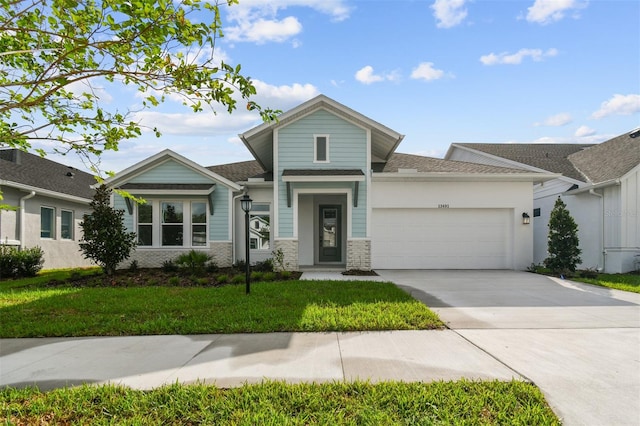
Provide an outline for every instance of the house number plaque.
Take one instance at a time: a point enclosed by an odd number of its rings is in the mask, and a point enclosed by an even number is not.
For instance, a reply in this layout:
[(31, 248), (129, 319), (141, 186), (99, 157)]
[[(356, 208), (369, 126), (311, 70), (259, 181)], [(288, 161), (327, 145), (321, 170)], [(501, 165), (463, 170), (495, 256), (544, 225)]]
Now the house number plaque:
[(449, 204), (438, 204), (438, 208), (443, 209), (447, 209), (449, 208)]

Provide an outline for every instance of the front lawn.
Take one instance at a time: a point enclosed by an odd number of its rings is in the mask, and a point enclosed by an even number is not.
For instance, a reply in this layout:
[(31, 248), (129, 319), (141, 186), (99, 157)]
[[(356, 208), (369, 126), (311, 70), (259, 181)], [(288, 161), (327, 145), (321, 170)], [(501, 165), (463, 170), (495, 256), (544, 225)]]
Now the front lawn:
[(15, 424), (136, 424), (145, 425), (168, 424), (257, 425), (364, 424), (373, 425), (454, 424), (481, 424), (560, 425), (559, 421), (547, 404), (542, 394), (534, 385), (520, 381), (502, 382), (497, 381), (477, 382), (463, 380), (455, 382), (414, 383), (364, 383), (290, 384), (272, 382), (229, 389), (200, 385), (186, 386), (174, 385), (147, 391), (139, 391), (121, 387), (107, 386), (59, 389), (44, 393), (33, 389), (0, 389), (0, 421)]
[(251, 283), (251, 295), (245, 295), (244, 285), (228, 285), (220, 287), (176, 286), (167, 285), (123, 287), (77, 287), (72, 284), (62, 286), (58, 280), (53, 287), (46, 281), (30, 281), (15, 280), (0, 283), (0, 337), (35, 337), (233, 333), (300, 331), (306, 332), (380, 330), (432, 329), (444, 327), (437, 316), (425, 306), (391, 283), (356, 281), (284, 281)]
[(631, 292), (640, 293), (640, 274), (598, 274), (596, 278), (588, 278), (579, 276), (571, 278), (571, 280), (597, 285), (614, 289), (622, 290)]

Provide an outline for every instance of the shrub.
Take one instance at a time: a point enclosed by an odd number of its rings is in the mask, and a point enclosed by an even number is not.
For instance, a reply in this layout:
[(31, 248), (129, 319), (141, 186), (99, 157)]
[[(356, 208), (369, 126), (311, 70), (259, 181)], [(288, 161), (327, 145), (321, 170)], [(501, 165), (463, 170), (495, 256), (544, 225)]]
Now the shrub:
[(244, 272), (246, 269), (246, 263), (244, 260), (240, 259), (241, 260), (237, 260), (232, 266), (236, 271), (239, 271)]
[(264, 273), (259, 271), (252, 271), (250, 275), (250, 280), (253, 281), (259, 281), (263, 279), (263, 277)]
[(272, 272), (273, 270), (273, 260), (270, 258), (262, 261), (256, 262), (252, 267), (253, 271), (264, 272)]
[(291, 276), (291, 272), (289, 271), (284, 270), (280, 272), (280, 277), (283, 279), (288, 280)]
[(233, 276), (232, 281), (233, 284), (240, 284), (245, 283), (245, 275), (241, 275), (240, 274)]
[(22, 250), (16, 247), (8, 246), (0, 246), (0, 278), (33, 277), (41, 270), (44, 262), (43, 257), (43, 250), (39, 247), (35, 247)]
[(180, 284), (180, 278), (176, 276), (175, 276), (168, 278), (168, 284), (174, 286), (176, 286)]
[(137, 260), (132, 260), (129, 266), (129, 271), (134, 272), (136, 272), (139, 268)]
[(224, 274), (222, 274), (216, 277), (216, 281), (222, 284), (226, 283), (230, 280), (229, 279), (228, 275)]
[(187, 271), (193, 275), (200, 275), (204, 272), (206, 264), (211, 260), (211, 256), (204, 252), (198, 251), (192, 249), (188, 252), (180, 255), (176, 258), (175, 262), (178, 266), (178, 267)]
[(218, 272), (219, 268), (215, 261), (211, 260), (213, 261), (211, 261), (207, 263), (205, 268), (207, 273), (213, 273)]
[(268, 272), (263, 274), (263, 281), (272, 281), (276, 280), (277, 276), (275, 272)]
[(161, 267), (163, 271), (169, 273), (173, 272), (177, 272), (179, 268), (178, 267), (172, 260), (167, 260), (163, 262)]
[(579, 271), (579, 276), (583, 278), (590, 278), (594, 279), (598, 277), (598, 271), (595, 269), (591, 268), (587, 268), (587, 269)]

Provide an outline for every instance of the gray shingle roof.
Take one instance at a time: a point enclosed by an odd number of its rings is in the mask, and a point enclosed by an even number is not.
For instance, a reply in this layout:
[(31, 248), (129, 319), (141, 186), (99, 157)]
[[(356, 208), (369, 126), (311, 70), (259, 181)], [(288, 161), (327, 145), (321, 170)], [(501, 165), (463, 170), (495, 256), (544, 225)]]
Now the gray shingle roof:
[(244, 182), (251, 178), (256, 178), (263, 177), (267, 181), (273, 180), (272, 174), (265, 171), (255, 159), (250, 161), (238, 162), (234, 163), (218, 165), (206, 167), (209, 170), (234, 182)]
[(14, 149), (1, 149), (0, 154), (0, 180), (4, 180), (69, 195), (91, 199), (95, 191), (90, 187), (97, 182), (93, 175), (39, 156)]
[(602, 143), (572, 154), (568, 157), (572, 164), (592, 183), (598, 183), (620, 178), (632, 169), (640, 164), (640, 135), (634, 138), (630, 136), (635, 132), (629, 132)]
[(417, 172), (439, 172), (462, 173), (528, 173), (528, 171), (521, 169), (501, 167), (482, 164), (440, 159), (415, 155), (398, 153), (394, 153), (386, 164), (376, 163), (373, 168), (377, 172), (396, 172), (400, 169), (416, 169)]
[(593, 146), (592, 144), (523, 144), (457, 143), (456, 145), (469, 148), (499, 157), (524, 164), (554, 173), (560, 173), (568, 177), (582, 181), (586, 181), (584, 177), (569, 160), (568, 156)]

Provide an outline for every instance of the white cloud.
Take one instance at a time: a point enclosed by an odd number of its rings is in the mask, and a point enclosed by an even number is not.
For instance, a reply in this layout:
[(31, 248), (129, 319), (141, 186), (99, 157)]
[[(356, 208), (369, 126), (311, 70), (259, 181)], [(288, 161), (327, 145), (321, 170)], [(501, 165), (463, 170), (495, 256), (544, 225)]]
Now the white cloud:
[(192, 113), (166, 113), (155, 111), (143, 111), (135, 113), (133, 119), (141, 124), (145, 130), (152, 128), (156, 128), (164, 135), (203, 136), (208, 136), (234, 133), (241, 129), (245, 130), (253, 125), (256, 121), (256, 114), (245, 110), (239, 107), (233, 114), (222, 113), (214, 114), (210, 112)]
[(356, 80), (364, 84), (370, 84), (383, 81), (395, 81), (400, 78), (398, 73), (394, 71), (394, 72), (383, 74), (375, 74), (373, 67), (368, 65), (361, 69), (356, 72), (355, 76)]
[(506, 52), (498, 54), (492, 53), (480, 57), (480, 61), (485, 65), (507, 64), (512, 65), (520, 64), (525, 58), (529, 57), (534, 61), (538, 62), (544, 60), (545, 58), (557, 56), (558, 50), (554, 48), (550, 48), (545, 51), (541, 49), (528, 49), (524, 48), (513, 54)]
[(576, 130), (574, 135), (581, 138), (595, 135), (597, 133), (596, 130), (592, 129), (587, 126), (583, 125), (584, 126), (581, 126), (577, 129)]
[(566, 125), (572, 122), (572, 116), (568, 113), (560, 113), (549, 117), (543, 122), (533, 124), (536, 126), (551, 126), (555, 127), (562, 126)]
[(594, 112), (591, 117), (595, 119), (600, 119), (612, 115), (630, 115), (640, 111), (640, 94), (629, 94), (627, 95), (615, 94), (612, 98), (602, 103), (599, 110)]
[[(242, 2), (227, 9), (229, 13), (228, 20), (232, 25), (224, 29), (226, 38), (232, 41), (245, 42), (252, 42), (260, 44), (268, 42), (284, 42), (301, 33), (303, 29), (302, 24), (296, 16), (279, 17), (280, 11), (292, 7), (307, 7), (329, 16), (335, 21), (341, 21), (348, 18), (351, 10), (346, 4), (345, 0), (273, 0), (269, 1), (261, 0), (243, 0)], [(300, 46), (300, 40), (293, 40), (294, 47)]]
[(242, 22), (237, 26), (226, 29), (226, 37), (232, 40), (237, 41), (254, 42), (260, 44), (268, 42), (283, 42), (292, 37), (299, 34), (302, 30), (302, 24), (294, 17), (289, 16), (281, 20), (271, 19), (273, 20), (258, 19), (254, 21), (246, 21)]
[(435, 0), (431, 7), (433, 10), (434, 17), (437, 19), (437, 28), (450, 28), (460, 24), (467, 16), (467, 11), (464, 7), (466, 0)]
[(545, 25), (546, 24), (563, 19), (568, 12), (572, 12), (577, 15), (577, 11), (587, 6), (587, 2), (581, 2), (574, 0), (536, 0), (532, 6), (528, 8), (528, 12), (526, 16), (527, 21)]
[(441, 78), (445, 75), (444, 71), (434, 68), (432, 62), (422, 62), (412, 71), (411, 76), (412, 79), (420, 79), (424, 80), (429, 81), (437, 80)]
[[(253, 80), (253, 83), (256, 88), (257, 94), (253, 99), (261, 106), (286, 111), (320, 94), (319, 90), (313, 84), (305, 84), (295, 83), (289, 86), (285, 85), (277, 86), (268, 84), (259, 80)], [(240, 131), (248, 130), (244, 129)]]

